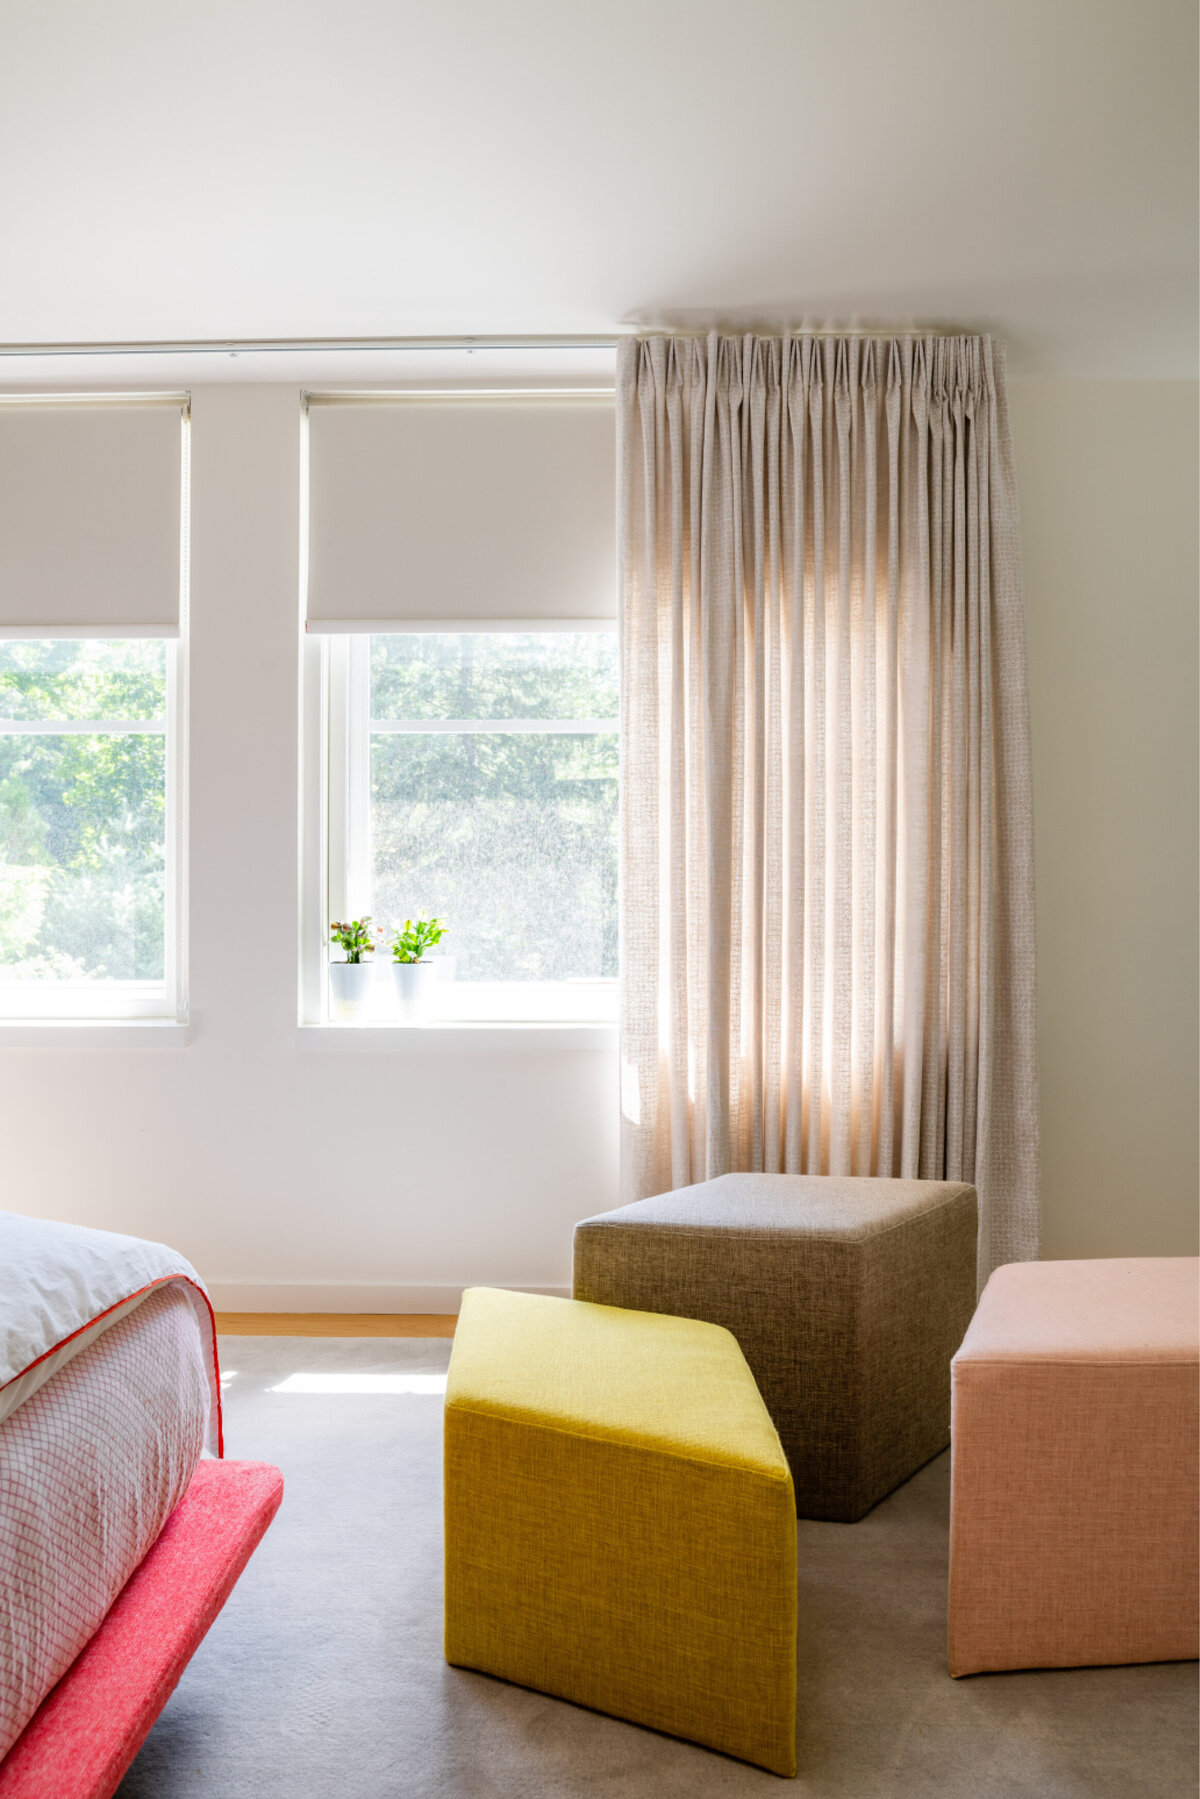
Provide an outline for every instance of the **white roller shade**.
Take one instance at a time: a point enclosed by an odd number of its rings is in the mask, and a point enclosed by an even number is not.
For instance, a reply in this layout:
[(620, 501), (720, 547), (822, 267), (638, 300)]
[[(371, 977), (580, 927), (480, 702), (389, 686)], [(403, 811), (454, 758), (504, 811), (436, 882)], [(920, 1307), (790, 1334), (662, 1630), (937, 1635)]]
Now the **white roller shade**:
[(361, 402), (309, 398), (309, 624), (314, 631), (435, 629), (439, 621), (478, 622), (483, 628), (614, 619), (616, 610), (614, 406), (611, 398), (430, 398)]
[(183, 400), (64, 403), (56, 401), (0, 402), (0, 636), (176, 635), (180, 623), (183, 450)]

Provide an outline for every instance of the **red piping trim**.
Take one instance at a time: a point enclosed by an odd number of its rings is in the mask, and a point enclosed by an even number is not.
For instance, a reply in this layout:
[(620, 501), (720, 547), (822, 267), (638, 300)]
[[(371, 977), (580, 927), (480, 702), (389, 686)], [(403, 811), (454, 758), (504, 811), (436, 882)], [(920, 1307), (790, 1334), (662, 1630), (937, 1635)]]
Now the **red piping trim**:
[(123, 1297), (57, 1342), (32, 1361), (9, 1381), (0, 1385), (1, 1392), (38, 1366), (49, 1357), (129, 1302), (167, 1284), (181, 1282), (190, 1286), (201, 1296), (207, 1309), (210, 1323), (212, 1364), (214, 1377), (217, 1414), (218, 1457), (224, 1458), (223, 1420), (217, 1335), (214, 1310), (208, 1295), (199, 1283), (190, 1277), (179, 1274), (162, 1277)]

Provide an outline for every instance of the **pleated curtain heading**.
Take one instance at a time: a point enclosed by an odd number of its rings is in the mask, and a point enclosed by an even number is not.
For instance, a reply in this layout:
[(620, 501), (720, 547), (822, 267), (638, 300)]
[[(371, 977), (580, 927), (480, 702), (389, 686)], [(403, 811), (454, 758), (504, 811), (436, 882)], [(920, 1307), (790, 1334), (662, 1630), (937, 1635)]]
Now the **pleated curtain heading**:
[(1031, 780), (1017, 512), (1001, 348), (986, 337), (725, 337), (624, 339), (618, 363), (619, 550), (622, 651), (622, 1187), (629, 1200), (738, 1170), (969, 1180), (981, 1191), (980, 1271), (1038, 1254), (1038, 1169)]

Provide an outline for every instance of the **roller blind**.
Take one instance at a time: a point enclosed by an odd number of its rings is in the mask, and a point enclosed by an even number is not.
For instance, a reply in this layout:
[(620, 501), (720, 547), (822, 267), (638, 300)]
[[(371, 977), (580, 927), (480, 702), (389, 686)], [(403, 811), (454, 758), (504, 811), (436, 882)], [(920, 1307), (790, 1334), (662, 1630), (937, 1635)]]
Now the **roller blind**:
[(610, 395), (593, 398), (410, 398), (373, 402), (308, 399), (309, 518), (308, 625), (314, 631), (435, 629), (439, 621), (479, 622), (484, 628), (614, 619), (616, 610), (614, 405)]
[(179, 632), (182, 576), (181, 544), (185, 401), (177, 396), (133, 401), (70, 403), (38, 401), (0, 403), (0, 636), (170, 636)]

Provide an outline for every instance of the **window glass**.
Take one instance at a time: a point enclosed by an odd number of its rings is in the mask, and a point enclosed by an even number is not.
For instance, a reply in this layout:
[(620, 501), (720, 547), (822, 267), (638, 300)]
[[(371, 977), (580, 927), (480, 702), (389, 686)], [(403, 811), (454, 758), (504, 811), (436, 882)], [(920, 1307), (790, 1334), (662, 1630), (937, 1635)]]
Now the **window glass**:
[(122, 720), (154, 723), (159, 730), (165, 729), (166, 687), (166, 643), (161, 640), (0, 640), (0, 719), (24, 721), (49, 720), (76, 721)]
[(166, 645), (159, 640), (0, 641), (0, 981), (120, 980), (161, 981), (165, 976), (166, 720)]
[(371, 711), (373, 720), (500, 719), (612, 719), (617, 718), (617, 650), (614, 632), (553, 632), (549, 633), (425, 634), (374, 636), (371, 640)]
[(444, 950), (455, 957), (458, 981), (563, 981), (614, 978), (617, 971), (616, 899), (618, 754), (616, 640), (610, 632), (373, 636), (370, 651), (370, 811), (372, 914), (388, 927), (421, 911), (450, 920)]

